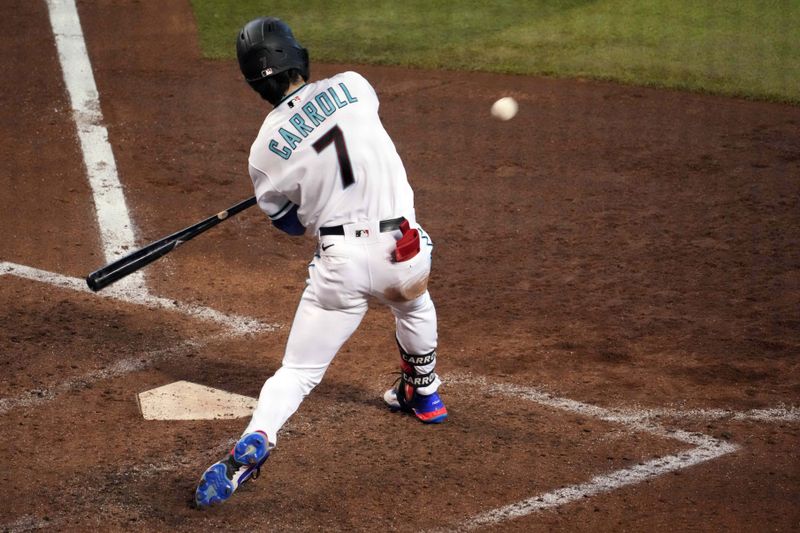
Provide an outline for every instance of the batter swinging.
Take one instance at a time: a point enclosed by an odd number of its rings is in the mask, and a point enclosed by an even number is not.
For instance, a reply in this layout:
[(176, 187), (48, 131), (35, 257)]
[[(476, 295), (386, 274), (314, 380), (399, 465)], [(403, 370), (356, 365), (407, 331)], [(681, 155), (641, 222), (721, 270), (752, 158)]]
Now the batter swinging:
[(377, 94), (365, 78), (352, 71), (310, 84), (308, 53), (295, 39), (290, 28), (277, 18), (259, 18), (246, 24), (237, 37), (237, 54), (242, 74), (254, 90), (275, 107), (266, 118), (250, 151), (249, 169), (259, 206), (277, 228), (293, 236), (311, 232), (319, 236), (318, 248), (309, 269), (309, 278), (296, 312), (281, 368), (264, 384), (251, 421), (229, 455), (206, 470), (196, 491), (196, 502), (200, 508), (227, 500), (243, 482), (256, 475), (276, 444), (278, 431), (322, 378), (335, 354), (360, 324), (370, 296), (389, 306), (396, 319), (396, 340), (400, 352), (402, 376), (398, 383), (384, 394), (384, 400), (391, 410), (408, 412), (424, 423), (442, 423), (448, 415), (437, 391), (441, 382), (435, 373), (437, 337), (436, 311), (427, 289), (433, 242), (416, 221), (412, 191), (399, 155), (379, 119)]

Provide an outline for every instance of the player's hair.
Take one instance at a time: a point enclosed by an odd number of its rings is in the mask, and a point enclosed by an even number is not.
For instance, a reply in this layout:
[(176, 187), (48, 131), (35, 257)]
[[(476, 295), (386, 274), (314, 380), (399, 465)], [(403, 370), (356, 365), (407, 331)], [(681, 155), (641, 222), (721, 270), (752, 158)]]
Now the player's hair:
[(299, 69), (294, 68), (250, 83), (251, 85), (259, 94), (263, 99), (269, 102), (276, 107), (283, 99), (290, 85), (300, 81), (303, 77)]

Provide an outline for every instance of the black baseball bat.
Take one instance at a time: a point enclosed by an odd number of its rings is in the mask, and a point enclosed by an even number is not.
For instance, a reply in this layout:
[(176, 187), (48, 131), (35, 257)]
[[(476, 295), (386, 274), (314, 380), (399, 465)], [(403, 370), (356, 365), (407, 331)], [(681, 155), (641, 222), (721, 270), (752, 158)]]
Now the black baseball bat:
[(256, 204), (256, 198), (252, 197), (238, 203), (231, 207), (195, 224), (149, 244), (93, 272), (86, 277), (86, 281), (90, 289), (95, 292), (136, 271), (170, 252), (185, 242), (197, 236), (237, 213)]

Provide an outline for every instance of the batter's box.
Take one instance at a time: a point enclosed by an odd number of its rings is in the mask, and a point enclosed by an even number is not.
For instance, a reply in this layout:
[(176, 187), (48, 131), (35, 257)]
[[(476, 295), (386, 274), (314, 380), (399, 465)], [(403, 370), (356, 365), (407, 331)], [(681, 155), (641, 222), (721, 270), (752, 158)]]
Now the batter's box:
[[(510, 401), (524, 401), (544, 407), (553, 412), (562, 411), (561, 421), (568, 426), (585, 426), (589, 419), (594, 424), (610, 425), (617, 427), (608, 434), (632, 443), (639, 452), (630, 454), (626, 466), (614, 468), (610, 463), (603, 468), (596, 455), (589, 455), (594, 461), (584, 462), (581, 455), (564, 458), (567, 465), (572, 461), (580, 461), (581, 481), (570, 481), (553, 490), (546, 490), (506, 505), (492, 506), (487, 500), (484, 510), (452, 526), (459, 530), (471, 530), (493, 525), (564, 505), (645, 481), (717, 458), (737, 450), (738, 446), (701, 434), (663, 427), (648, 416), (629, 409), (618, 411), (555, 396), (536, 388), (490, 382), (484, 378), (465, 374), (454, 374), (447, 377), (448, 384), (464, 389), (480, 390), (488, 396), (486, 404), (495, 405)], [(592, 450), (604, 450), (602, 446), (594, 447), (597, 442), (593, 437), (582, 436), (581, 440)], [(586, 472), (600, 472), (589, 479), (585, 479)], [(564, 461), (558, 464), (558, 472), (563, 473)], [(563, 412), (568, 413), (569, 420), (563, 421)], [(563, 477), (552, 478), (563, 483)], [(665, 453), (669, 447), (673, 450)]]
[[(9, 276), (0, 283), (0, 301), (5, 302), (0, 311), (0, 338), (4, 339), (0, 365), (3, 370), (0, 379), (0, 398), (13, 398), (27, 392), (33, 397), (48, 394), (62, 384), (84, 380), (87, 376), (109, 370), (126, 362), (133, 366), (147, 355), (171, 349), (183, 339), (190, 339), (198, 333), (196, 321), (181, 314), (155, 313), (136, 305), (118, 302), (90, 295)], [(206, 326), (203, 334), (224, 333), (223, 326)]]
[(253, 508), (268, 508), (269, 525), (302, 531), (316, 529), (367, 531), (417, 531), (451, 524), (451, 520), (468, 518), (551, 489), (581, 484), (588, 473), (621, 470), (688, 450), (685, 443), (644, 432), (621, 431), (619, 425), (579, 413), (564, 413), (521, 398), (502, 397), (482, 385), (468, 384), (444, 376), (447, 385), (443, 392), (452, 416), (445, 425), (425, 427), (410, 416), (390, 412), (381, 404), (379, 391), (351, 372), (335, 369), (305, 402), (279, 436), (278, 448), (265, 466), (258, 484), (245, 489), (228, 503), (238, 512)]
[(233, 339), (275, 330), (279, 325), (264, 323), (252, 318), (222, 313), (206, 307), (182, 303), (152, 295), (144, 289), (124, 290), (109, 289), (98, 294), (90, 292), (84, 280), (13, 263), (0, 262), (0, 301), (5, 302), (1, 311), (0, 336), (3, 340), (0, 365), (4, 366), (0, 383), (0, 416), (16, 408), (29, 408), (51, 401), (63, 393), (87, 387), (97, 382), (146, 368), (179, 352), (191, 351), (218, 338)]

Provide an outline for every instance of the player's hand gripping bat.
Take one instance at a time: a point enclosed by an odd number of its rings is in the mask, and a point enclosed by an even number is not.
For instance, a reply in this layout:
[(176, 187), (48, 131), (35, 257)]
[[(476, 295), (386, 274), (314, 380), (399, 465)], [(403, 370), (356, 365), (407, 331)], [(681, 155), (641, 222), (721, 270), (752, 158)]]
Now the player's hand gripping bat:
[(132, 273), (172, 251), (178, 246), (202, 233), (226, 219), (256, 204), (256, 198), (252, 197), (195, 224), (149, 244), (93, 272), (87, 276), (86, 281), (91, 290), (97, 291)]

